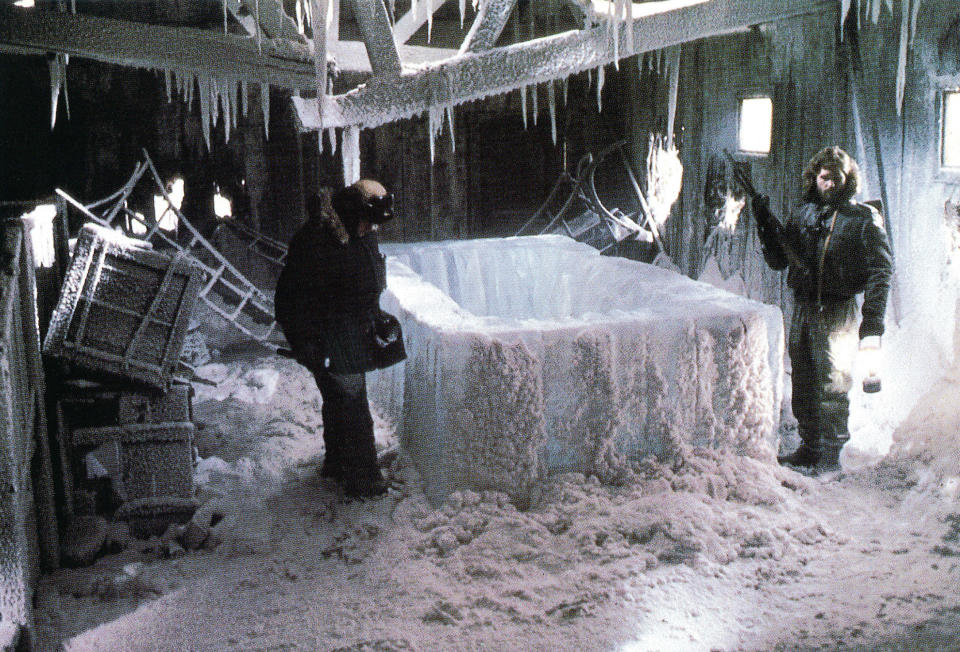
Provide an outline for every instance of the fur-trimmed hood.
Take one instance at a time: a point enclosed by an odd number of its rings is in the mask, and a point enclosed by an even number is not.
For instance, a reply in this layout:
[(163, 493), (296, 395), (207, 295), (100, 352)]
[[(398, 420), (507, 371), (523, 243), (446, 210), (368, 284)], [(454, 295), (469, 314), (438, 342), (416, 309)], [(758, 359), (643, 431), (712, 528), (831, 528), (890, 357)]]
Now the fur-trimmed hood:
[(315, 220), (338, 242), (342, 245), (346, 245), (351, 239), (344, 223), (332, 205), (332, 189), (324, 187), (316, 194), (310, 196), (307, 200), (307, 212), (310, 220)]
[(831, 146), (821, 150), (809, 160), (802, 174), (802, 180), (803, 196), (805, 201), (817, 202), (818, 198), (816, 186), (817, 177), (821, 169), (825, 168), (839, 171), (843, 173), (846, 182), (838, 194), (836, 204), (842, 204), (848, 202), (856, 195), (860, 187), (860, 170), (857, 162), (839, 147)]

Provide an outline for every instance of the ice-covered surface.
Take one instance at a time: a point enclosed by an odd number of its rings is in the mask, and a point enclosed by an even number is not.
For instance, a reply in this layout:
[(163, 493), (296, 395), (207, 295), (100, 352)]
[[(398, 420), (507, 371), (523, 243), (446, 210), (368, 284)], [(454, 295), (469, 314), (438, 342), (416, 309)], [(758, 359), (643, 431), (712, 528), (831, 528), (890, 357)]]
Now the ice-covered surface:
[[(93, 651), (126, 650), (148, 651), (290, 649), (357, 651), (462, 650), (930, 650), (957, 649), (956, 604), (960, 601), (956, 505), (960, 452), (956, 380), (945, 379), (898, 430), (894, 456), (874, 469), (809, 478), (767, 462), (718, 450), (690, 448), (670, 464), (648, 463), (633, 466), (616, 486), (574, 472), (545, 480), (525, 511), (498, 492), (456, 492), (437, 510), (427, 501), (415, 469), (403, 453), (385, 470), (394, 487), (386, 496), (366, 502), (344, 501), (331, 484), (315, 476), (322, 454), (319, 395), (308, 372), (293, 362), (249, 345), (215, 359), (219, 388), (197, 385), (197, 420), (203, 424), (198, 474), (204, 511), (225, 515), (214, 529), (215, 543), (188, 554), (162, 555), (159, 540), (142, 541), (85, 569), (65, 569), (43, 578), (38, 595), (39, 650)], [(375, 419), (378, 449), (397, 441), (389, 422)]]
[(763, 458), (773, 455), (781, 397), (783, 330), (780, 310), (693, 281), (671, 271), (629, 260), (601, 256), (595, 249), (558, 235), (468, 241), (383, 245), (388, 257), (388, 287), (381, 304), (403, 323), (408, 361), (371, 376), (371, 396), (400, 427), (402, 440), (425, 477), (431, 499), (440, 500), (455, 488), (494, 489), (524, 497), (535, 482), (550, 473), (574, 471), (615, 477), (626, 460), (652, 455), (668, 460), (683, 445), (711, 446)]

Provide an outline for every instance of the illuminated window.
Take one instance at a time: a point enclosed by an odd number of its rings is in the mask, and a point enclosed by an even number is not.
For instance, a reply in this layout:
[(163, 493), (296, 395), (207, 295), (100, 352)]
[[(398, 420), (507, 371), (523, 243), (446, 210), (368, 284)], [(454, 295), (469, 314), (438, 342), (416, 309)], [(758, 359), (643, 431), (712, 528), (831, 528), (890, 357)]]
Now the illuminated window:
[(155, 215), (159, 223), (159, 227), (165, 231), (176, 232), (177, 228), (178, 218), (174, 208), (180, 210), (185, 195), (184, 184), (184, 180), (179, 177), (175, 177), (168, 185), (168, 194), (172, 203), (168, 203), (162, 194), (154, 196), (154, 209)]
[(742, 99), (740, 103), (738, 138), (738, 148), (741, 152), (753, 154), (769, 154), (771, 145), (772, 123), (772, 101), (770, 97), (752, 97)]
[(13, 4), (18, 7), (25, 8), (33, 8), (35, 5), (35, 0), (16, 0)]
[(941, 143), (941, 167), (946, 168), (960, 169), (960, 89), (950, 91), (944, 91), (943, 96), (942, 134)]
[(214, 212), (217, 217), (221, 219), (224, 219), (232, 217), (232, 202), (226, 197), (220, 194), (219, 189), (218, 191), (214, 196)]
[(55, 263), (53, 220), (56, 215), (56, 206), (52, 204), (40, 204), (32, 211), (22, 216), (29, 226), (33, 249), (34, 261), (35, 266), (49, 268)]

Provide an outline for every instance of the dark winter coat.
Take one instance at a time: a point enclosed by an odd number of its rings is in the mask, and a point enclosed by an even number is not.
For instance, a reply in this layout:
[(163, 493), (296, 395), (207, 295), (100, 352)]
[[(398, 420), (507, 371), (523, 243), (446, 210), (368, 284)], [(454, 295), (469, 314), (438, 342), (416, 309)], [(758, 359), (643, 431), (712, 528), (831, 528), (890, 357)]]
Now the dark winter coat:
[[(766, 262), (775, 270), (790, 267), (787, 280), (797, 300), (809, 304), (838, 304), (863, 292), (862, 318), (859, 334), (861, 338), (872, 335), (882, 335), (884, 328), (884, 316), (892, 275), (892, 255), (881, 215), (869, 205), (846, 199), (838, 204), (824, 204), (808, 200), (796, 207), (783, 227), (783, 238), (806, 263), (806, 271), (799, 264), (790, 264), (782, 243), (765, 230), (760, 232)], [(835, 211), (836, 220), (831, 229)]]
[(379, 252), (377, 235), (374, 230), (362, 236), (350, 236), (328, 203), (326, 212), (309, 219), (291, 240), (284, 268), (278, 282), (275, 295), (275, 315), (297, 359), (313, 371), (324, 370), (334, 373), (360, 373), (385, 366), (376, 353), (376, 327), (382, 316), (379, 306), (379, 298), (386, 285), (384, 257)]

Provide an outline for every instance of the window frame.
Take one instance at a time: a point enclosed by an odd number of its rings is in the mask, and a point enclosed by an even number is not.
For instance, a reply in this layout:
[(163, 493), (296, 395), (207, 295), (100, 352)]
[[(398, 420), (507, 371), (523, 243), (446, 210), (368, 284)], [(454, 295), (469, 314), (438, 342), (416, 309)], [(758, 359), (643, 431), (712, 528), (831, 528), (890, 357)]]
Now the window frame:
[[(936, 98), (937, 140), (936, 158), (937, 162), (937, 177), (944, 180), (957, 182), (960, 178), (960, 151), (956, 152), (955, 156), (957, 160), (956, 164), (949, 166), (945, 164), (946, 133), (947, 127), (946, 121), (947, 95), (954, 95), (956, 102), (960, 102), (960, 84), (955, 81), (951, 83), (942, 83), (937, 90)], [(958, 123), (956, 127), (960, 132), (960, 111), (958, 111)]]

